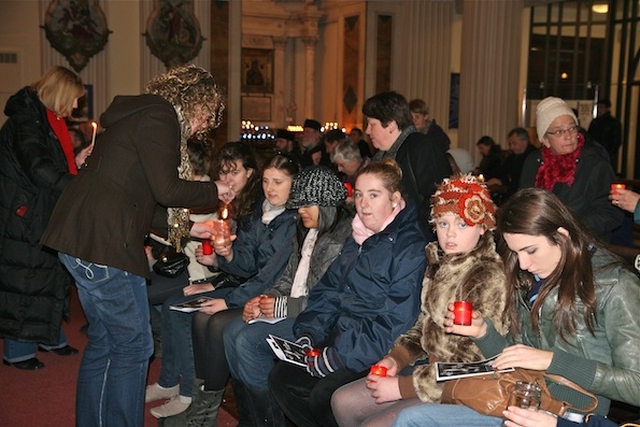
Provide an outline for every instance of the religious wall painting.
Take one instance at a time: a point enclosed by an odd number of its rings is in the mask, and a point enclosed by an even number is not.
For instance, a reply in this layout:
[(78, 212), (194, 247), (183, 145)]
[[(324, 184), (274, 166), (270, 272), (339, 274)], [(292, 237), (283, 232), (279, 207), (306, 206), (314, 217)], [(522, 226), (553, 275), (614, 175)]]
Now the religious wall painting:
[(98, 0), (52, 0), (45, 13), (43, 28), (47, 39), (55, 50), (65, 56), (71, 66), (76, 72), (80, 72), (87, 64), (90, 58), (103, 50), (108, 40), (109, 32), (105, 16), (99, 5)]
[(253, 93), (273, 93), (273, 50), (267, 49), (242, 48), (242, 92)]
[(194, 12), (193, 0), (155, 0), (154, 9), (147, 22), (146, 35), (146, 43), (152, 54), (162, 61), (167, 68), (185, 64), (189, 62), (199, 54), (204, 40), (198, 20)]

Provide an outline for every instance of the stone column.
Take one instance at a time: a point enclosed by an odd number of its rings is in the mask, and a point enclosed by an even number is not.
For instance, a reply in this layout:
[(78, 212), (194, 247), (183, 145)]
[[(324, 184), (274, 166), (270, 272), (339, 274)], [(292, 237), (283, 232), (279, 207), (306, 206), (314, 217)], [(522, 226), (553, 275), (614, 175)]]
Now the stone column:
[(459, 146), (468, 149), (473, 154), (477, 165), (479, 158), (475, 143), (482, 135), (490, 135), (494, 140), (505, 148), (507, 131), (519, 124), (520, 100), (519, 80), (520, 70), (520, 51), (523, 9), (523, 0), (502, 0), (484, 1), (464, 0), (463, 7), (460, 80)]
[(305, 115), (304, 118), (313, 118), (319, 120), (315, 116), (315, 92), (314, 88), (315, 84), (315, 53), (317, 44), (320, 39), (316, 36), (305, 36), (300, 38), (305, 48), (305, 66), (304, 99), (304, 105), (303, 110)]
[(285, 105), (284, 101), (285, 97), (285, 49), (288, 39), (287, 37), (273, 37), (274, 53), (274, 81), (273, 112), (272, 122), (278, 127), (286, 127), (286, 122)]

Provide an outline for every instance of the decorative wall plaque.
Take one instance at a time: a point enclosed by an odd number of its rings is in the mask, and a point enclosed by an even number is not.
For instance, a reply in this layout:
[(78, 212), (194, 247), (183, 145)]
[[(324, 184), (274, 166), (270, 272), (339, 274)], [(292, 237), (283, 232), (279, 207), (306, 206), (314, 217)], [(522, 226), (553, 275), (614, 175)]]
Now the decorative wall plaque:
[(161, 60), (168, 68), (185, 64), (197, 56), (202, 46), (204, 39), (201, 34), (199, 22), (194, 12), (193, 0), (156, 0), (154, 9), (147, 22), (146, 42), (152, 54)]
[(103, 50), (108, 40), (109, 32), (105, 16), (99, 5), (98, 0), (52, 0), (47, 9), (43, 26), (46, 38), (54, 49), (64, 55), (76, 72), (80, 72), (86, 65), (91, 57)]

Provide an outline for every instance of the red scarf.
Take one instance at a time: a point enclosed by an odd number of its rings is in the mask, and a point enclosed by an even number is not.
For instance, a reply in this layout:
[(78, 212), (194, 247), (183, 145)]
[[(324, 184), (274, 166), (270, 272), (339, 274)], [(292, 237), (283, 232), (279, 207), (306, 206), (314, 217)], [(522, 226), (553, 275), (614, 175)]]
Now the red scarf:
[(563, 155), (555, 155), (550, 148), (543, 146), (542, 151), (542, 164), (538, 170), (535, 183), (535, 187), (541, 188), (552, 191), (557, 182), (565, 183), (570, 187), (573, 183), (578, 160), (585, 140), (583, 134), (579, 133), (577, 137), (578, 141), (577, 147), (575, 151), (571, 153)]
[(64, 118), (57, 116), (53, 111), (46, 109), (48, 122), (58, 139), (67, 161), (69, 173), (77, 175), (77, 170), (74, 151), (71, 137)]

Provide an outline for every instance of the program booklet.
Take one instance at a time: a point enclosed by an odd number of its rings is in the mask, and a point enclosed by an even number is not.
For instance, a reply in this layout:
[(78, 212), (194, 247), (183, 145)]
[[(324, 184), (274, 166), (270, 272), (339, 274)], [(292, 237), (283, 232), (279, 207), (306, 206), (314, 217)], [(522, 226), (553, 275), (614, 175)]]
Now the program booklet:
[(497, 355), (491, 358), (475, 362), (464, 363), (460, 362), (456, 363), (448, 363), (436, 362), (436, 380), (437, 382), (468, 377), (492, 374), (496, 372), (505, 372), (514, 371), (516, 368), (509, 368), (501, 370), (495, 370), (492, 366), (493, 361), (497, 358)]
[(170, 305), (170, 309), (183, 312), (188, 312), (186, 313), (197, 311), (201, 308), (202, 304), (207, 301), (213, 299), (205, 296), (200, 296), (188, 301), (178, 304)]
[(266, 339), (272, 350), (278, 359), (292, 364), (306, 368), (306, 349), (298, 344), (274, 335), (270, 334)]

